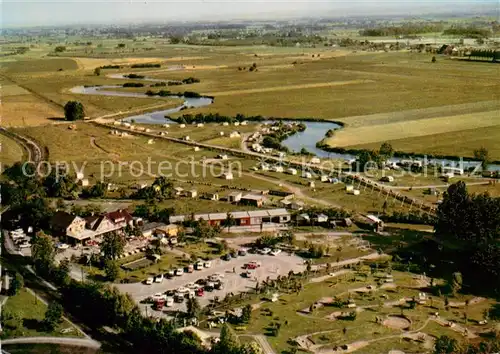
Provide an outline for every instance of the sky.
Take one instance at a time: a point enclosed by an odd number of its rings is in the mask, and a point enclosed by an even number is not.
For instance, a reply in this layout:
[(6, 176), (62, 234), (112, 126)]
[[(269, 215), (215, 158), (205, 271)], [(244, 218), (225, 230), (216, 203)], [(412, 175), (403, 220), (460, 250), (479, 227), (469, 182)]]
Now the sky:
[(146, 21), (163, 22), (179, 20), (214, 20), (249, 19), (278, 19), (311, 16), (322, 16), (327, 17), (353, 15), (392, 15), (396, 14), (412, 16), (427, 13), (439, 13), (455, 11), (476, 11), (483, 8), (498, 9), (500, 5), (500, 0), (366, 0), (174, 0), (50, 0), (0, 0), (0, 10), (2, 14), (2, 27), (77, 24), (116, 24), (137, 23)]

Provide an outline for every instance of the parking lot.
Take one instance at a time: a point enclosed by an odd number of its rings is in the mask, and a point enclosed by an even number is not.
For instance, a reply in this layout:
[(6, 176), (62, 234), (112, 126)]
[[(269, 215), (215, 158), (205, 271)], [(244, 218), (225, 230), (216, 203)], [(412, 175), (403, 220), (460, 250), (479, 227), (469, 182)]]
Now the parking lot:
[[(304, 261), (300, 257), (281, 252), (278, 256), (250, 254), (226, 261), (219, 259), (212, 261), (212, 267), (200, 270), (196, 270), (192, 273), (185, 273), (181, 276), (176, 276), (171, 279), (165, 278), (162, 283), (154, 283), (150, 286), (143, 283), (127, 284), (118, 284), (116, 285), (121, 291), (129, 293), (137, 303), (157, 293), (164, 293), (169, 290), (174, 290), (184, 286), (188, 283), (204, 278), (216, 273), (223, 274), (223, 289), (210, 292), (205, 291), (203, 296), (197, 298), (202, 306), (208, 305), (212, 299), (217, 296), (221, 300), (229, 293), (236, 294), (254, 288), (257, 280), (260, 282), (269, 277), (273, 279), (280, 275), (286, 275), (291, 269), (295, 272), (302, 272), (305, 268)], [(241, 275), (244, 271), (243, 266), (247, 263), (252, 261), (260, 262), (261, 266), (255, 270), (252, 279), (245, 278)], [(156, 316), (167, 316), (163, 313), (152, 310), (150, 304), (140, 304), (141, 310), (145, 312), (147, 307), (148, 314)], [(185, 301), (182, 303), (176, 303), (171, 307), (165, 307), (163, 311), (171, 311), (175, 310), (186, 311)]]

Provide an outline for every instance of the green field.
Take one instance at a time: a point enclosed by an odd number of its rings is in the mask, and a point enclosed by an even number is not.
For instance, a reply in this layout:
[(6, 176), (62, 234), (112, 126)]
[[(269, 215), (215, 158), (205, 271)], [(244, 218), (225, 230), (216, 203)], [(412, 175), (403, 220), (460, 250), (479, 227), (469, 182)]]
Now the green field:
[[(39, 300), (31, 293), (25, 289), (21, 289), (17, 295), (8, 298), (6, 303), (2, 308), (3, 315), (7, 314), (14, 315), (16, 319), (7, 320), (2, 326), (4, 330), (1, 338), (29, 337), (32, 336), (81, 336), (80, 332), (75, 329), (70, 323), (64, 320), (58, 325), (54, 331), (50, 332), (45, 332), (42, 327), (42, 322), (44, 318), (47, 306)], [(62, 329), (73, 328), (69, 333), (61, 333)]]

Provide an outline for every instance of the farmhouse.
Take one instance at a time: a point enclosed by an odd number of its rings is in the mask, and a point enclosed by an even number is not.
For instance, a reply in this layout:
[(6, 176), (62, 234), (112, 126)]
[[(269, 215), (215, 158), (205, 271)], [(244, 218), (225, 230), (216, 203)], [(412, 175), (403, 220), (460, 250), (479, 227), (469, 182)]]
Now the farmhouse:
[(198, 194), (197, 191), (198, 190), (193, 189), (192, 190), (184, 191), (184, 196), (185, 196), (189, 198), (196, 198)]
[(455, 174), (462, 175), (464, 174), (464, 170), (463, 168), (446, 166), (442, 168), (443, 175), (444, 174)]

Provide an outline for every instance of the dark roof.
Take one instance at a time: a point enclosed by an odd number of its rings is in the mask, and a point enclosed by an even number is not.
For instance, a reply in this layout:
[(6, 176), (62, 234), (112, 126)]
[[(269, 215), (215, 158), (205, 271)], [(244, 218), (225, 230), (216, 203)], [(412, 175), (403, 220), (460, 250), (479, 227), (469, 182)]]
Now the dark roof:
[(108, 213), (106, 216), (110, 218), (111, 220), (112, 221), (116, 223), (116, 220), (123, 219), (121, 218), (125, 219), (126, 222), (129, 222), (133, 220), (132, 216), (127, 212), (129, 211), (119, 209), (113, 212)]
[(63, 211), (57, 211), (53, 216), (51, 220), (51, 223), (52, 227), (61, 228), (62, 228), (66, 229), (74, 220), (77, 216), (68, 213)]

